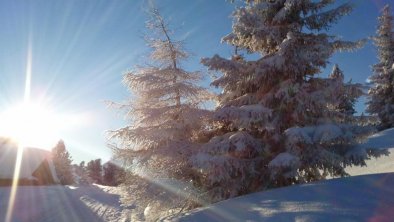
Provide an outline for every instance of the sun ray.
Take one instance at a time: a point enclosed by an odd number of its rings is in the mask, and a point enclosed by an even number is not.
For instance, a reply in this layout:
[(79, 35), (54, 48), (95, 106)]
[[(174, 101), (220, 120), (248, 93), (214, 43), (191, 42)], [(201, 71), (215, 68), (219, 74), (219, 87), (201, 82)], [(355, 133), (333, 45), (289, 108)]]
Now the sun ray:
[(29, 103), (30, 99), (31, 87), (32, 69), (32, 51), (31, 44), (29, 44), (28, 49), (27, 58), (26, 75), (25, 85), (24, 100), (25, 103)]
[[(18, 142), (17, 155), (15, 165), (11, 190), (8, 207), (6, 215), (5, 222), (11, 222), (14, 208), (15, 200), (17, 192), (19, 180), (21, 164), (22, 162), (23, 153), (25, 144), (23, 142), (19, 141)], [(30, 99), (31, 86), (32, 68), (32, 55), (31, 42), (29, 38), (28, 47), (27, 57), (26, 76), (25, 83), (24, 102), (25, 104), (29, 103)]]
[(8, 206), (8, 208), (6, 214), (5, 222), (10, 222), (12, 221), (12, 217), (15, 201), (15, 197), (16, 197), (19, 179), (21, 163), (22, 163), (23, 149), (24, 148), (19, 145), (18, 146), (17, 155), (15, 164), (14, 173), (11, 190)]

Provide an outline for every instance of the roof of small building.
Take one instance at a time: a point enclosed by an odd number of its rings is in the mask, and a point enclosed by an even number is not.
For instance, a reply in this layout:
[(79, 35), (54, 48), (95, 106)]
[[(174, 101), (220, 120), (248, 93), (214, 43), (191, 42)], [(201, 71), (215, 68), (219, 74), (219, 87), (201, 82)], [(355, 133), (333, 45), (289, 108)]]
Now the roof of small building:
[[(51, 152), (49, 151), (37, 148), (25, 147), (22, 151), (22, 156), (20, 169), (19, 174), (19, 179), (35, 179), (33, 173), (40, 165), (44, 160), (47, 160), (50, 167), (51, 173), (55, 181), (58, 181), (54, 167), (51, 158)], [(16, 143), (2, 139), (0, 139), (0, 179), (10, 179), (14, 178), (14, 174), (17, 156), (18, 154), (18, 147)]]

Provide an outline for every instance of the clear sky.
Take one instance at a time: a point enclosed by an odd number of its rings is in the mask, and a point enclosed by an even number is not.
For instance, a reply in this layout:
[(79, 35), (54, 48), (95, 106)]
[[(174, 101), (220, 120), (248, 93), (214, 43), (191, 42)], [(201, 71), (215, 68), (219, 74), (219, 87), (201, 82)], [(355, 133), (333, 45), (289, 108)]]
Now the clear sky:
[[(65, 1), (43, 0), (0, 0), (0, 113), (24, 101), (27, 69), (31, 72), (30, 97), (32, 103), (43, 104), (55, 114), (68, 117), (52, 121), (52, 125), (64, 125), (55, 134), (39, 143), (30, 145), (48, 149), (55, 145), (59, 139), (63, 139), (75, 162), (99, 158), (105, 161), (110, 158), (111, 152), (106, 146), (105, 131), (126, 125), (121, 115), (114, 110), (107, 109), (104, 101), (109, 100), (119, 102), (125, 101), (130, 95), (121, 82), (123, 73), (137, 65), (142, 65), (146, 63), (147, 48), (142, 37), (145, 32), (146, 11), (148, 6), (148, 0), (69, 0)], [(225, 57), (230, 55), (232, 48), (220, 43), (220, 39), (231, 31), (233, 5), (224, 0), (161, 0), (156, 2), (163, 16), (167, 18), (175, 30), (176, 39), (186, 39), (186, 48), (194, 54), (184, 65), (186, 69), (206, 71), (206, 68), (199, 64), (200, 58), (218, 54)], [(343, 18), (330, 32), (350, 41), (375, 35), (378, 13), (384, 5), (392, 2), (392, 0), (352, 0), (356, 7), (352, 14)], [(339, 53), (331, 59), (332, 64), (337, 63), (344, 72), (347, 79), (363, 83), (371, 73), (370, 66), (376, 62), (376, 51), (370, 41), (364, 48), (353, 53)], [(361, 103), (356, 106), (359, 112), (363, 111), (364, 107)]]

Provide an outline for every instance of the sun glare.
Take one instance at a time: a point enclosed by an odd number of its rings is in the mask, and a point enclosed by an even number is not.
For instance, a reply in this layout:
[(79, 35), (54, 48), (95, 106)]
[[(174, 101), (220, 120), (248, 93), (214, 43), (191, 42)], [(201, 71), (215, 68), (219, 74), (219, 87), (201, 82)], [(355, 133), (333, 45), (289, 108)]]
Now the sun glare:
[(29, 146), (47, 149), (54, 145), (59, 138), (59, 132), (63, 125), (64, 124), (63, 119), (60, 115), (56, 115), (50, 108), (40, 104), (24, 103), (11, 107), (0, 114), (0, 136), (10, 137), (10, 138), (15, 140), (22, 147)]

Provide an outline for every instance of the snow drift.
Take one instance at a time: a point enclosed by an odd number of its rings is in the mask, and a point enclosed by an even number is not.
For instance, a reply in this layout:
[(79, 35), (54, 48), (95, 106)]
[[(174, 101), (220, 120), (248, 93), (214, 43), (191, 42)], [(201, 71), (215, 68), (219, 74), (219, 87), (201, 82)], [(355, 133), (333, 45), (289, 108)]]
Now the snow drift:
[(382, 174), (352, 177), (341, 179), (334, 179), (316, 183), (277, 189), (248, 195), (232, 199), (218, 203), (203, 209), (199, 209), (185, 214), (181, 217), (177, 218), (167, 218), (162, 221), (165, 221), (246, 221), (324, 221), (391, 221), (394, 216), (394, 199), (392, 198), (394, 194), (394, 173)]
[[(288, 187), (261, 192), (223, 201), (205, 208), (195, 210), (184, 214), (163, 219), (162, 221), (324, 221), (391, 221), (394, 216), (394, 201), (393, 197), (394, 193), (394, 162), (394, 128), (377, 133), (369, 138), (359, 148), (365, 148), (388, 149), (390, 155), (376, 159), (367, 160), (367, 167), (351, 167), (346, 169), (352, 177), (327, 180), (321, 182)], [(362, 176), (352, 176), (354, 175), (364, 175)]]

